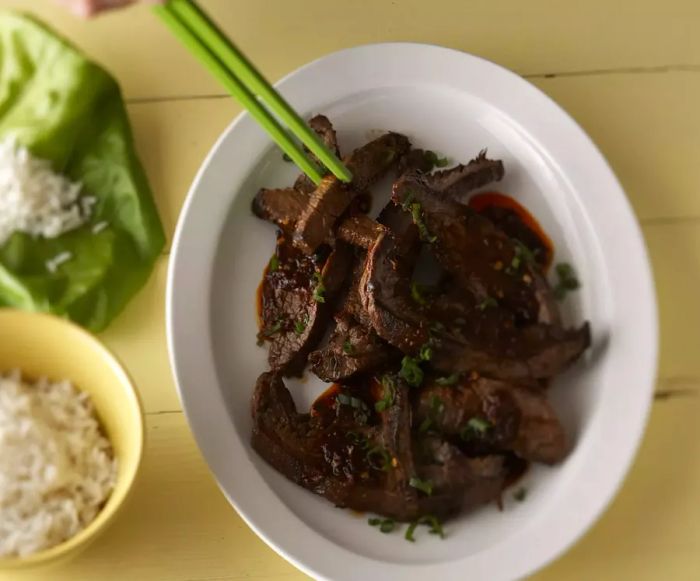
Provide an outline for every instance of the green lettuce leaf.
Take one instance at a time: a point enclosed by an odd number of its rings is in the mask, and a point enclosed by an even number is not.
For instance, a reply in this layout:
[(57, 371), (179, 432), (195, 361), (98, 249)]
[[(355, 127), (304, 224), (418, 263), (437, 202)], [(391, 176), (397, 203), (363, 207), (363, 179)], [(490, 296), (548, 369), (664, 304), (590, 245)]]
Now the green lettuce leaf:
[[(36, 238), (17, 232), (0, 248), (0, 306), (49, 312), (69, 318), (94, 331), (104, 329), (146, 281), (165, 243), (165, 237), (145, 174), (136, 154), (125, 108), (119, 87), (111, 76), (42, 24), (28, 16), (0, 10), (0, 140), (12, 134), (35, 155), (50, 160), (54, 169), (83, 184), (83, 194), (97, 198), (89, 224), (54, 239)], [(45, 263), (63, 252), (70, 252), (73, 258), (59, 267), (56, 273), (49, 272)], [(93, 235), (92, 226), (105, 220), (109, 227)]]

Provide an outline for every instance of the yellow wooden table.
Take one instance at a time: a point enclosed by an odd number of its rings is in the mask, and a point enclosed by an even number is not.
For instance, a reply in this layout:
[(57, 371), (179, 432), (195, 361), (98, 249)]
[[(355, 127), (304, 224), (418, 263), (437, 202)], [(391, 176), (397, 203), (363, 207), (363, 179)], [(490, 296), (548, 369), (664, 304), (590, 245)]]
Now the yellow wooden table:
[[(203, 0), (203, 4), (273, 81), (307, 61), (335, 50), (363, 43), (402, 40), (443, 44), (491, 59), (524, 75), (568, 110), (600, 146), (620, 178), (641, 221), (654, 266), (660, 306), (662, 343), (659, 379), (649, 427), (633, 469), (613, 505), (587, 535), (563, 557), (532, 578), (538, 580), (699, 580), (700, 574), (700, 170), (700, 2), (696, 0), (644, 0), (565, 2), (558, 0), (297, 0)], [(279, 579), (305, 577), (259, 541), (229, 506), (204, 465), (183, 417), (167, 360), (164, 321), (164, 298), (168, 249), (147, 286), (102, 337), (131, 370), (142, 395), (147, 413), (148, 443), (143, 474), (130, 505), (118, 522), (86, 554), (48, 576), (14, 573), (11, 580), (93, 581)], [(115, 74), (124, 89), (140, 155), (145, 163), (169, 237), (190, 183), (205, 153), (239, 109), (143, 7), (86, 22), (74, 19), (47, 0), (0, 0), (0, 7), (21, 7), (42, 16)]]

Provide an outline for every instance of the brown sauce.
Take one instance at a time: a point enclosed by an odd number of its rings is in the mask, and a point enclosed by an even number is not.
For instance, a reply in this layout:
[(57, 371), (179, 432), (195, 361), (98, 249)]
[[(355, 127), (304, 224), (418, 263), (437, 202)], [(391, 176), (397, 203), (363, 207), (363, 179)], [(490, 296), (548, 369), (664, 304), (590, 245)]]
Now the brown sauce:
[(322, 393), (318, 396), (311, 406), (310, 413), (312, 417), (323, 416), (330, 413), (335, 414), (336, 396), (341, 390), (341, 386), (337, 383), (333, 383)]
[(487, 192), (473, 196), (468, 203), (469, 207), (478, 213), (484, 215), (490, 219), (510, 236), (519, 240), (534, 252), (537, 260), (545, 270), (551, 265), (554, 252), (553, 244), (550, 238), (533, 215), (523, 206), (510, 196), (496, 192)]

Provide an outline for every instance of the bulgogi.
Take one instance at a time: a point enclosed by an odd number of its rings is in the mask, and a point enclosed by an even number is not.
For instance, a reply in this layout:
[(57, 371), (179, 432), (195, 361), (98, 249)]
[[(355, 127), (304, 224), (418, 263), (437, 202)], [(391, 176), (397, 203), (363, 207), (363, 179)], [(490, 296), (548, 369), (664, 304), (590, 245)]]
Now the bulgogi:
[[(510, 208), (469, 203), (473, 191), (503, 178), (504, 165), (482, 153), (465, 165), (431, 171), (445, 164), (432, 152), (412, 148), (407, 136), (388, 132), (343, 158), (355, 177), (348, 185), (329, 175), (316, 187), (301, 175), (291, 189), (259, 191), (253, 202), (253, 213), (279, 227), (275, 252), (263, 276), (260, 341), (269, 344), (269, 370), (259, 377), (253, 397), (253, 449), (289, 479), (340, 506), (404, 521), (441, 518), (498, 499), (525, 462), (558, 463), (566, 457), (571, 445), (547, 397), (548, 382), (575, 362), (590, 345), (590, 325), (567, 329), (562, 323), (557, 300), (561, 288), (552, 289), (545, 276), (551, 252), (539, 232)], [(336, 383), (306, 414), (298, 411), (282, 378), (301, 375), (308, 368), (322, 380)], [(391, 200), (373, 220), (368, 214), (372, 199), (367, 188), (388, 174), (395, 174)], [(319, 115), (309, 122), (331, 149), (339, 150), (331, 121)], [(415, 268), (425, 254), (434, 262), (436, 275), (428, 286), (417, 281)], [(571, 275), (562, 290), (574, 289), (578, 284)]]

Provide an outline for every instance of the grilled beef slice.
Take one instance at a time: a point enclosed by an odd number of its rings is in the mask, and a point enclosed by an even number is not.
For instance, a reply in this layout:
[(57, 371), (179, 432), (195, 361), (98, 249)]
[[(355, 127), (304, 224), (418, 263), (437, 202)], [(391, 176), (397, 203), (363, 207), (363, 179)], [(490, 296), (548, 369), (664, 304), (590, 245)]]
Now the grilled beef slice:
[(393, 353), (389, 346), (381, 340), (371, 328), (366, 327), (359, 323), (348, 313), (342, 313), (336, 316), (336, 325), (327, 345), (309, 355), (309, 361), (313, 372), (323, 381), (332, 382), (345, 381), (359, 374), (366, 374), (376, 371), (386, 364), (391, 360)]
[(486, 153), (484, 149), (478, 156), (467, 164), (460, 164), (452, 168), (435, 172), (426, 177), (427, 182), (434, 191), (442, 192), (461, 202), (466, 201), (468, 195), (475, 190), (492, 182), (501, 180), (504, 175), (503, 161), (486, 159)]
[[(275, 224), (284, 232), (291, 235), (294, 230), (298, 219), (308, 202), (308, 196), (292, 188), (284, 189), (261, 189), (255, 197), (252, 206), (253, 212), (257, 217)], [(332, 238), (327, 241), (332, 244), (335, 238), (357, 247), (367, 249), (381, 232), (383, 227), (364, 213), (355, 213), (342, 220)]]
[[(388, 413), (386, 420), (378, 426), (357, 425), (356, 417), (345, 410), (351, 406), (335, 407), (339, 414), (328, 422), (324, 417), (298, 413), (293, 401), (280, 376), (273, 373), (264, 373), (258, 380), (253, 398), (253, 424), (252, 447), (269, 463), (289, 479), (340, 506), (362, 511), (372, 511), (399, 519), (410, 520), (418, 514), (417, 493), (408, 483), (412, 469), (410, 450), (410, 424), (402, 423), (403, 415), (411, 413), (408, 405), (396, 406), (396, 412)], [(374, 461), (368, 454), (369, 450), (376, 450)], [(380, 460), (386, 455), (387, 466)]]
[[(468, 271), (453, 277), (458, 283), (456, 290), (464, 310), (461, 317), (447, 311), (440, 317), (435, 309), (419, 307), (410, 295), (410, 278), (414, 263), (418, 230), (407, 213), (396, 206), (388, 208), (383, 217), (389, 229), (380, 236), (368, 252), (360, 287), (361, 300), (378, 335), (407, 354), (414, 355), (430, 338), (430, 329), (439, 323), (439, 329), (433, 331), (434, 353), (431, 365), (446, 373), (476, 371), (496, 378), (507, 379), (548, 378), (562, 371), (577, 359), (590, 344), (590, 332), (587, 325), (575, 330), (564, 330), (559, 325), (558, 311), (542, 274), (533, 266), (527, 271), (529, 283), (509, 280), (515, 276), (503, 273), (494, 284), (489, 277), (487, 285), (479, 283), (479, 288), (515, 289), (512, 294), (519, 309), (507, 309), (488, 293), (481, 299), (464, 286), (470, 282), (469, 269), (487, 272), (488, 264), (478, 257), (464, 257), (447, 243), (454, 240), (471, 242), (478, 252), (484, 245), (471, 231), (465, 221), (473, 215), (468, 209), (447, 199), (445, 205), (451, 208), (456, 205), (455, 214), (444, 217), (445, 227), (436, 234), (434, 244), (446, 246), (444, 262), (454, 267), (457, 262)], [(501, 244), (500, 261), (508, 260), (503, 250), (509, 240), (498, 232), (493, 225), (487, 224), (487, 230), (493, 236), (487, 239)], [(434, 306), (439, 308), (443, 302), (439, 297)], [(426, 193), (421, 199), (440, 194)], [(456, 219), (463, 210), (463, 220)], [(423, 212), (426, 220), (430, 214)]]
[(447, 374), (475, 371), (488, 376), (505, 380), (525, 380), (550, 378), (562, 372), (575, 362), (590, 345), (590, 326), (586, 322), (582, 327), (575, 329), (563, 329), (555, 325), (545, 325), (537, 324), (521, 329), (511, 328), (500, 333), (497, 343), (485, 346), (463, 337), (448, 336), (442, 335), (436, 343), (430, 364), (436, 369)]
[(430, 514), (437, 512), (446, 515), (472, 509), (478, 506), (499, 498), (506, 483), (509, 471), (501, 455), (486, 455), (474, 457), (468, 457), (456, 446), (434, 435), (428, 435), (418, 438), (414, 445), (415, 456), (421, 460), (417, 464), (417, 474), (422, 480), (431, 482), (432, 495), (421, 498), (421, 508)]
[(391, 202), (381, 213), (380, 220), (388, 227), (379, 236), (368, 252), (359, 286), (359, 292), (362, 305), (368, 314), (373, 327), (379, 336), (405, 353), (414, 354), (429, 339), (429, 324), (424, 315), (420, 313), (410, 295), (410, 281), (419, 250), (419, 241), (418, 230), (408, 214)]
[(332, 315), (332, 304), (342, 285), (352, 260), (352, 251), (345, 245), (337, 245), (324, 262), (315, 256), (307, 256), (298, 251), (284, 235), (279, 234), (276, 249), (276, 269), (268, 268), (262, 285), (262, 313), (263, 327), (260, 333), (262, 339), (270, 341), (268, 359), (271, 369), (281, 371), (286, 375), (299, 375), (303, 370), (309, 353), (322, 338)]
[[(340, 158), (340, 153), (338, 145), (336, 132), (330, 120), (325, 116), (320, 114), (311, 118), (308, 123), (311, 128), (321, 139), (324, 144)], [(306, 175), (302, 173), (297, 178), (294, 185), (294, 189), (307, 195), (314, 191), (317, 186)], [(318, 163), (321, 163), (316, 156), (311, 154), (313, 159)], [(307, 147), (303, 148), (310, 153)]]
[[(460, 436), (466, 440), (486, 445), (498, 451), (511, 450), (523, 459), (551, 464), (561, 461), (566, 455), (569, 448), (564, 430), (553, 409), (546, 398), (546, 392), (537, 388), (480, 377), (454, 386), (441, 386), (433, 382), (422, 389), (415, 405), (415, 423), (425, 422), (440, 433), (453, 436)], [(484, 421), (486, 428), (481, 432), (470, 428), (469, 420)]]
[(410, 207), (414, 217), (421, 221), (424, 231), (424, 238), (429, 238), (431, 251), (443, 268), (453, 276), (458, 284), (472, 293), (478, 301), (495, 300), (517, 314), (523, 322), (536, 322), (539, 306), (532, 290), (532, 268), (515, 243), (489, 221), (443, 193), (432, 190), (423, 175), (409, 174), (396, 181), (393, 190), (394, 202)]
[(352, 184), (346, 185), (333, 176), (327, 176), (310, 196), (310, 200), (301, 215), (296, 225), (294, 239), (296, 245), (307, 254), (311, 254), (325, 241), (332, 240), (338, 219), (343, 216), (358, 192), (362, 192), (391, 168), (411, 145), (404, 135), (388, 133), (354, 151), (344, 162), (353, 175)]
[[(378, 424), (359, 420), (351, 406), (336, 404), (331, 415), (312, 415), (299, 413), (279, 374), (269, 372), (261, 375), (255, 389), (252, 405), (253, 426), (252, 445), (262, 458), (289, 479), (341, 507), (380, 514), (402, 521), (410, 521), (424, 515), (447, 516), (466, 506), (470, 507), (497, 497), (504, 480), (504, 470), (497, 461), (486, 459), (471, 460), (460, 456), (456, 449), (436, 447), (435, 456), (424, 463), (415, 463), (411, 430), (411, 411), (408, 388), (403, 383), (396, 386), (393, 405), (378, 415)], [(421, 475), (435, 476), (435, 492), (428, 496), (411, 486), (411, 478)], [(458, 469), (449, 475), (438, 466), (441, 461)]]

